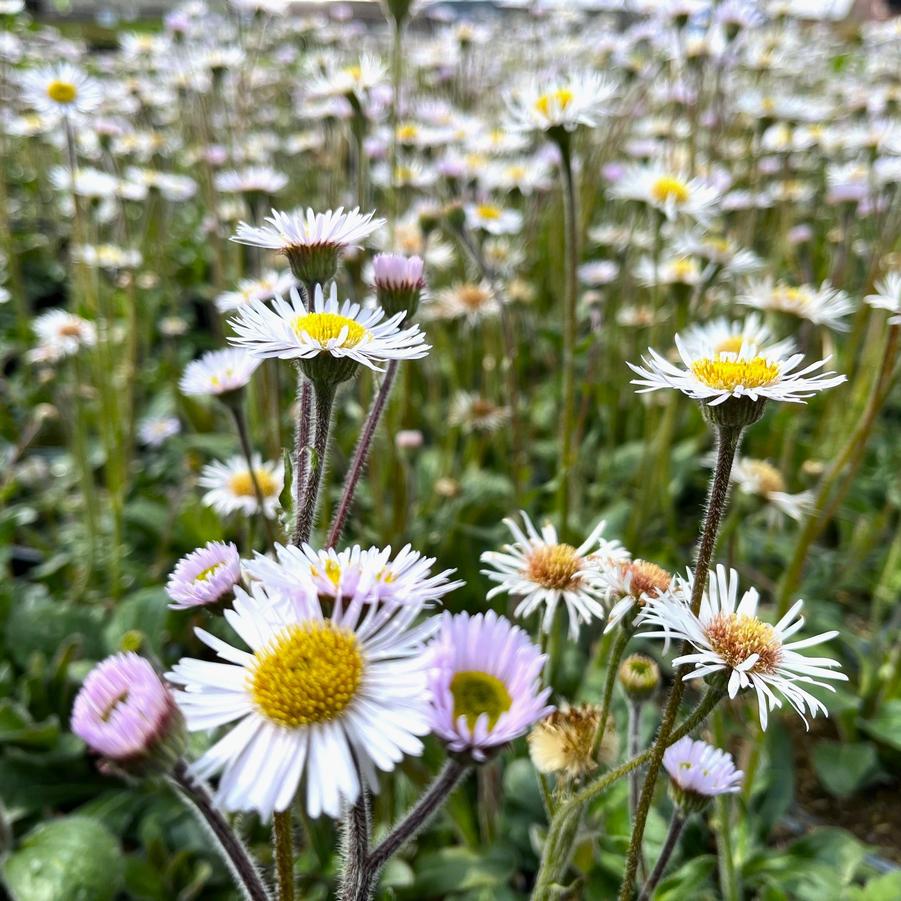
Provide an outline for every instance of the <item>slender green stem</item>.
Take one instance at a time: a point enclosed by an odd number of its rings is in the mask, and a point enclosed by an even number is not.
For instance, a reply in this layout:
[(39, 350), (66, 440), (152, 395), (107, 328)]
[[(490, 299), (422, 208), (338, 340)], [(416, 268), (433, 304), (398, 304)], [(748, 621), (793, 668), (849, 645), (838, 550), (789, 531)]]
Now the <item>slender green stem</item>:
[[(707, 508), (698, 549), (691, 599), (691, 611), (698, 614), (715, 548), (720, 523), (727, 505), (730, 475), (734, 458), (741, 440), (742, 426), (717, 425), (717, 459), (708, 495)], [(633, 885), (639, 862), (644, 831), (664, 753), (669, 744), (672, 731), (685, 688), (684, 677), (691, 667), (684, 665), (678, 668), (662, 718), (657, 737), (651, 749), (648, 769), (642, 788), (636, 812), (623, 881), (619, 895), (620, 901), (627, 901), (632, 897)], [(682, 653), (689, 653), (686, 646)]]
[[(630, 699), (628, 706), (627, 749), (629, 757), (638, 756), (640, 743), (640, 726), (642, 702)], [(634, 820), (638, 802), (639, 788), (637, 770), (629, 773), (629, 807), (630, 821)]]
[(578, 238), (577, 202), (572, 165), (571, 139), (568, 133), (563, 133), (558, 140), (561, 156), (561, 173), (564, 205), (565, 263), (563, 311), (562, 386), (561, 410), (559, 424), (560, 456), (558, 470), (557, 508), (561, 540), (567, 540), (569, 525), (573, 460), (572, 440), (574, 427), (575, 391), (575, 363), (577, 284), (577, 271), (579, 255)]
[(739, 901), (740, 895), (733, 853), (731, 816), (732, 808), (732, 794), (723, 794), (716, 797), (716, 805), (719, 828), (716, 832), (717, 841), (719, 848), (718, 856), (720, 871), (720, 884), (723, 897), (723, 901)]
[(292, 818), (290, 808), (283, 811), (273, 813), (273, 842), (278, 884), (278, 901), (294, 901), (295, 895), (294, 862), (294, 842)]
[[(649, 748), (599, 777), (578, 792), (558, 808), (550, 827), (543, 852), (539, 878), (532, 896), (533, 901), (547, 901), (554, 896), (553, 887), (565, 872), (571, 849), (563, 847), (561, 836), (574, 814), (602, 793), (611, 785), (651, 759), (653, 749)], [(674, 743), (700, 725), (726, 693), (722, 688), (710, 686), (697, 706), (669, 736), (667, 746)]]
[(684, 816), (677, 806), (673, 813), (668, 832), (656, 864), (639, 897), (639, 901), (647, 901), (662, 877), (680, 837), (686, 821)]
[(309, 540), (315, 519), (316, 510), (326, 459), (332, 416), (333, 404), (336, 390), (334, 385), (317, 383), (313, 385), (315, 405), (315, 427), (312, 458), (309, 463), (308, 475), (295, 522), (295, 528), (291, 538), (291, 544), (301, 545)]
[(633, 633), (631, 626), (621, 623), (616, 640), (609, 657), (601, 708), (601, 715), (592, 747), (594, 754), (601, 747), (606, 732), (615, 684), (621, 659), (627, 645)]
[(242, 406), (243, 392), (239, 392), (237, 396), (227, 399), (226, 404), (232, 414), (242, 449), (247, 465), (259, 509), (259, 515), (263, 522), (269, 547), (273, 546), (275, 539), (272, 524), (265, 513), (265, 498), (258, 480), (246, 421)]

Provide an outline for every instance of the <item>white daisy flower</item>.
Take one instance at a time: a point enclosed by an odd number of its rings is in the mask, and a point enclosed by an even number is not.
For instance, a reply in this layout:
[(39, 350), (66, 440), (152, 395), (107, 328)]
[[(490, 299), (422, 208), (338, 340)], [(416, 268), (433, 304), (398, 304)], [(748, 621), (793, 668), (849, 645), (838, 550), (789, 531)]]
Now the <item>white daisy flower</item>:
[(254, 476), (264, 500), (263, 514), (269, 519), (274, 519), (284, 485), (284, 468), (282, 462), (263, 462), (256, 453), (253, 457), (253, 475), (249, 469), (243, 456), (235, 456), (224, 462), (216, 461), (205, 466), (198, 480), (199, 486), (209, 489), (202, 499), (204, 504), (213, 508), (221, 515), (229, 515), (235, 512), (251, 515), (260, 512), (254, 481)]
[(734, 463), (731, 473), (731, 479), (742, 492), (761, 498), (767, 503), (768, 522), (773, 526), (779, 525), (784, 515), (798, 522), (813, 509), (813, 494), (809, 490), (794, 495), (785, 491), (786, 485), (782, 473), (767, 461), (750, 458), (737, 458)]
[(521, 213), (515, 210), (507, 209), (488, 203), (481, 203), (477, 204), (467, 204), (464, 208), (467, 226), (471, 229), (477, 229), (495, 235), (516, 234), (522, 230), (523, 218)]
[(894, 271), (889, 273), (875, 285), (876, 293), (868, 295), (864, 298), (866, 303), (875, 308), (887, 310), (892, 314), (888, 319), (889, 325), (901, 325), (901, 271)]
[(828, 359), (815, 362), (798, 371), (794, 371), (802, 363), (803, 355), (780, 356), (769, 352), (765, 355), (752, 347), (745, 346), (738, 352), (706, 350), (698, 347), (694, 352), (676, 334), (675, 341), (684, 369), (672, 364), (657, 352), (649, 347), (650, 356), (641, 358), (644, 366), (626, 363), (640, 378), (631, 381), (643, 393), (666, 388), (675, 388), (695, 399), (706, 401), (709, 406), (718, 406), (732, 397), (748, 397), (755, 401), (767, 399), (798, 403), (820, 391), (833, 387), (845, 381), (846, 377), (830, 371), (813, 374), (824, 366)]
[(288, 183), (288, 177), (284, 173), (267, 166), (250, 166), (240, 170), (233, 170), (217, 173), (214, 180), (216, 190), (222, 193), (252, 193), (275, 194), (282, 190)]
[(93, 111), (101, 104), (103, 97), (101, 84), (68, 62), (63, 62), (56, 65), (27, 72), (22, 76), (23, 98), (28, 105), (44, 115), (59, 114), (66, 116), (81, 116)]
[(579, 547), (560, 542), (553, 524), (545, 523), (540, 534), (526, 513), (521, 512), (524, 529), (511, 517), (503, 521), (516, 539), (498, 552), (489, 551), (482, 554), (480, 560), (491, 568), (480, 571), (492, 581), (499, 583), (486, 594), (489, 600), (501, 593), (507, 593), (520, 600), (513, 614), (524, 619), (544, 605), (540, 628), (546, 632), (550, 632), (557, 607), (562, 600), (568, 613), (570, 637), (577, 639), (580, 625), (606, 616), (603, 602), (606, 586), (603, 573), (608, 560), (628, 559), (628, 554), (617, 541), (609, 541), (601, 537), (606, 522), (600, 521)]
[(500, 313), (501, 302), (490, 283), (486, 279), (479, 282), (458, 282), (436, 293), (433, 299), (422, 307), (422, 317), (429, 319), (450, 319), (465, 318), (468, 325), (473, 326), (482, 318), (496, 316)]
[(450, 569), (433, 574), (432, 569), (436, 559), (423, 556), (408, 544), (401, 549), (392, 560), (392, 547), (363, 549), (358, 545), (337, 552), (334, 548), (316, 550), (306, 543), (301, 547), (275, 544), (275, 560), (260, 554), (246, 565), (248, 574), (287, 597), (313, 592), (322, 600), (327, 598), (347, 604), (361, 596), (368, 602), (375, 601), (429, 606), (465, 583), (448, 579), (456, 570)]
[(138, 427), (138, 438), (143, 445), (150, 447), (158, 447), (162, 445), (170, 438), (178, 434), (181, 430), (181, 426), (177, 417), (171, 416), (155, 416), (143, 420)]
[(225, 618), (250, 651), (237, 648), (199, 628), (197, 634), (225, 663), (183, 658), (166, 677), (184, 688), (175, 695), (190, 730), (207, 730), (238, 722), (191, 767), (202, 779), (222, 770), (216, 800), (227, 811), (257, 811), (264, 820), (290, 807), (303, 779), (306, 811), (313, 819), (323, 813), (335, 819), (356, 802), (363, 786), (378, 792), (378, 771), (389, 772), (407, 755), (420, 755), (423, 747), (419, 737), (430, 732), (424, 644), (439, 623), (433, 618), (415, 626), (420, 605), (387, 605), (359, 598), (346, 605), (339, 601), (326, 617), (314, 592), (292, 603), (254, 582), (251, 595), (236, 587), (234, 608), (225, 611)]
[(238, 310), (237, 317), (229, 321), (237, 335), (229, 339), (232, 343), (243, 347), (256, 357), (308, 360), (323, 354), (347, 359), (379, 372), (377, 364), (394, 359), (417, 359), (426, 356), (430, 348), (418, 326), (412, 325), (404, 329), (398, 328), (405, 314), (401, 312), (383, 321), (384, 311), (377, 307), (364, 309), (348, 300), (339, 305), (337, 298), (337, 286), (332, 282), (328, 301), (324, 298), (321, 284), (316, 286), (312, 312), (308, 312), (298, 292), (291, 288), (289, 302), (280, 296), (275, 297), (272, 309), (262, 302), (252, 303)]
[(611, 189), (613, 196), (628, 200), (638, 201), (658, 210), (669, 220), (674, 220), (681, 215), (705, 224), (713, 216), (720, 194), (714, 187), (694, 178), (653, 165), (629, 167)]
[(776, 625), (767, 624), (757, 617), (758, 593), (754, 587), (746, 591), (738, 602), (738, 573), (719, 565), (710, 579), (697, 616), (692, 613), (689, 601), (693, 576), (689, 573), (685, 590), (678, 597), (665, 600), (648, 599), (639, 617), (639, 625), (657, 626), (660, 630), (641, 633), (644, 637), (681, 638), (689, 642), (697, 651), (672, 660), (673, 665), (694, 664), (694, 669), (684, 677), (690, 679), (721, 673), (728, 678), (727, 689), (731, 699), (741, 690), (750, 687), (757, 695), (761, 726), (766, 730), (768, 712), (783, 706), (774, 689), (806, 720), (805, 712), (815, 717), (820, 710), (828, 716), (826, 706), (802, 687), (808, 684), (835, 690), (822, 680), (847, 680), (845, 674), (833, 671), (841, 665), (833, 659), (805, 657), (797, 651), (832, 640), (839, 632), (830, 631), (802, 640), (787, 642), (805, 623), (799, 614), (804, 601), (798, 600)]
[(239, 348), (229, 348), (206, 353), (187, 365), (179, 382), (179, 388), (183, 394), (191, 396), (217, 396), (243, 389), (247, 384), (262, 361)]
[(601, 75), (591, 72), (571, 75), (563, 80), (556, 81), (545, 78), (535, 79), (531, 83), (513, 91), (507, 98), (507, 105), (510, 117), (510, 127), (516, 131), (548, 131), (558, 128), (573, 131), (581, 125), (593, 127), (599, 124), (609, 109), (609, 102), (616, 93), (616, 86)]
[(38, 339), (38, 346), (28, 353), (30, 359), (41, 361), (53, 361), (76, 354), (84, 347), (93, 347), (96, 342), (96, 329), (93, 323), (76, 315), (60, 309), (51, 309), (32, 320), (32, 327)]
[(654, 563), (640, 559), (631, 560), (627, 559), (614, 558), (608, 560), (602, 571), (602, 579), (605, 586), (604, 597), (607, 604), (611, 604), (604, 632), (610, 632), (633, 612), (640, 610), (649, 598), (663, 599), (672, 597), (681, 588), (678, 582), (671, 574)]
[(773, 310), (790, 314), (819, 325), (824, 325), (837, 331), (847, 331), (850, 327), (843, 319), (854, 311), (854, 305), (847, 293), (832, 286), (829, 281), (823, 282), (819, 289), (809, 285), (792, 287), (782, 282), (775, 283), (771, 277), (750, 284), (744, 294), (738, 297), (738, 303), (764, 311)]
[(238, 309), (244, 305), (256, 301), (264, 301), (272, 299), (275, 295), (283, 295), (296, 285), (296, 281), (292, 273), (288, 269), (279, 271), (271, 270), (254, 279), (244, 279), (239, 282), (236, 290), (225, 292), (216, 297), (215, 302), (217, 308), (221, 313), (231, 312)]

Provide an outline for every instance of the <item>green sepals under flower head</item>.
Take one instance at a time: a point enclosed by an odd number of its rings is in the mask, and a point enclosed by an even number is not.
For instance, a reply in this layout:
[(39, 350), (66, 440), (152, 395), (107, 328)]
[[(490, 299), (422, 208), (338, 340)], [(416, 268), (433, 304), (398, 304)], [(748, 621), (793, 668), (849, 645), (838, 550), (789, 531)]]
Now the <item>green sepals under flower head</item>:
[(383, 0), (383, 4), (386, 9), (386, 15), (393, 19), (398, 26), (408, 19), (415, 0)]
[(630, 699), (636, 702), (642, 702), (650, 698), (657, 689), (660, 683), (660, 671), (656, 662), (651, 658), (641, 654), (633, 654), (625, 659), (619, 667), (618, 676), (621, 685)]
[(714, 406), (706, 403), (701, 404), (702, 412), (706, 420), (716, 426), (735, 428), (744, 428), (754, 424), (762, 418), (766, 407), (766, 399), (760, 398), (755, 400), (748, 396), (731, 396), (721, 403)]
[(400, 312), (407, 312), (407, 321), (414, 316), (418, 309), (422, 293), (420, 288), (413, 286), (385, 286), (377, 289), (377, 302), (385, 311), (388, 318)]
[(293, 274), (303, 285), (321, 284), (325, 285), (335, 277), (338, 266), (340, 246), (331, 244), (319, 244), (315, 245), (296, 245), (288, 248), (284, 251)]
[(711, 801), (711, 797), (689, 790), (683, 789), (678, 783), (671, 779), (669, 783), (669, 795), (676, 807), (686, 816), (703, 811)]
[(465, 212), (462, 204), (455, 202), (447, 204), (444, 208), (443, 215), (445, 220), (450, 228), (456, 232), (462, 232), (465, 226), (466, 218)]
[(313, 384), (317, 391), (333, 391), (339, 385), (351, 379), (356, 374), (360, 364), (352, 358), (335, 356), (324, 352), (310, 358), (297, 360), (298, 366), (306, 378)]

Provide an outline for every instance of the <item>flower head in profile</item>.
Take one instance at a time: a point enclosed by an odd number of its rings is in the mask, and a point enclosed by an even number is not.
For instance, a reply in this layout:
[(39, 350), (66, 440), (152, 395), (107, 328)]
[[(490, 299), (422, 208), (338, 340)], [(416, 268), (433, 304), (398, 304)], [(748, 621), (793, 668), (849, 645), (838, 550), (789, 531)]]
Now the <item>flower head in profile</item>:
[(378, 773), (392, 771), (405, 755), (419, 755), (423, 748), (420, 737), (430, 731), (424, 642), (434, 633), (435, 620), (418, 623), (420, 605), (386, 605), (359, 597), (346, 604), (338, 602), (326, 616), (314, 592), (288, 599), (254, 581), (251, 594), (236, 588), (234, 606), (224, 616), (247, 650), (198, 629), (197, 635), (224, 663), (183, 657), (166, 678), (183, 689), (175, 695), (191, 732), (235, 724), (191, 767), (196, 776), (207, 777), (221, 771), (216, 798), (224, 810), (257, 811), (264, 820), (290, 807), (303, 781), (307, 814), (314, 818), (323, 813), (335, 818), (356, 801), (363, 787), (378, 792)]
[(766, 503), (767, 519), (772, 526), (778, 526), (785, 516), (798, 521), (813, 509), (813, 495), (809, 490), (795, 494), (787, 493), (784, 476), (778, 469), (766, 460), (743, 457), (735, 460), (731, 473), (731, 479), (742, 492), (761, 498)]
[(685, 736), (664, 751), (663, 765), (671, 779), (670, 789), (673, 799), (684, 813), (702, 810), (712, 798), (718, 795), (739, 792), (745, 774), (736, 768), (731, 755), (700, 740), (694, 740)]
[(719, 192), (712, 186), (698, 179), (654, 165), (644, 166), (635, 165), (626, 170), (611, 190), (613, 195), (626, 200), (637, 201), (657, 210), (670, 221), (682, 217), (705, 224), (712, 217), (719, 199)]
[[(198, 480), (200, 486), (209, 489), (203, 497), (203, 503), (225, 516), (238, 512), (249, 516), (260, 512), (268, 519), (274, 519), (279, 505), (279, 499), (284, 486), (284, 467), (282, 462), (263, 462), (259, 454), (254, 454), (252, 471), (242, 455), (235, 456), (224, 462), (214, 462), (205, 466)], [(263, 498), (262, 512), (257, 497), (257, 485)]]
[(244, 389), (262, 360), (237, 347), (208, 352), (198, 359), (188, 364), (179, 382), (179, 388), (183, 394), (191, 396), (220, 396)]
[(101, 104), (103, 97), (101, 86), (98, 82), (68, 62), (63, 62), (59, 64), (27, 72), (23, 76), (23, 97), (26, 103), (43, 115), (56, 114), (68, 117), (82, 116), (93, 111)]
[(652, 562), (640, 559), (609, 559), (602, 571), (605, 600), (611, 606), (604, 632), (610, 632), (623, 621), (630, 628), (635, 615), (644, 605), (649, 598), (664, 599), (671, 597), (679, 588), (678, 581), (668, 572)]
[(675, 341), (684, 369), (674, 365), (653, 349), (649, 349), (649, 357), (642, 358), (643, 366), (626, 363), (640, 377), (631, 381), (640, 388), (639, 393), (674, 387), (694, 399), (702, 400), (712, 407), (722, 404), (731, 398), (748, 398), (753, 401), (773, 400), (800, 403), (818, 392), (843, 383), (847, 377), (831, 372), (819, 372), (829, 359), (821, 360), (797, 370), (803, 359), (803, 354), (781, 355), (746, 343), (737, 351), (712, 349), (696, 343), (690, 348), (677, 333)]
[(390, 317), (403, 311), (409, 319), (416, 313), (425, 287), (424, 270), (424, 263), (421, 257), (415, 255), (408, 257), (401, 254), (383, 253), (376, 255), (373, 260), (373, 286), (376, 292), (377, 303)]
[(498, 552), (484, 552), (479, 559), (490, 567), (481, 572), (498, 585), (487, 594), (488, 600), (504, 592), (519, 600), (514, 615), (524, 618), (543, 607), (540, 629), (550, 632), (556, 610), (562, 601), (569, 618), (569, 634), (574, 639), (578, 637), (580, 625), (605, 617), (602, 601), (605, 593), (604, 568), (611, 560), (626, 559), (628, 555), (618, 542), (601, 538), (606, 522), (600, 521), (581, 545), (577, 547), (560, 541), (554, 526), (547, 522), (539, 532), (526, 513), (522, 512), (523, 528), (512, 518), (503, 520), (515, 539)]
[(270, 216), (265, 219), (266, 225), (256, 227), (244, 222), (239, 223), (232, 241), (279, 252), (286, 255), (295, 276), (305, 283), (324, 283), (333, 277), (337, 267), (338, 256), (343, 249), (361, 246), (361, 242), (385, 224), (385, 219), (376, 219), (374, 210), (362, 215), (358, 207), (346, 212), (342, 208), (319, 213), (309, 208), (292, 212), (281, 212), (273, 209)]
[[(333, 282), (327, 301), (320, 285), (316, 286), (313, 307), (309, 312), (296, 289), (290, 291), (290, 301), (280, 297), (275, 298), (271, 308), (261, 301), (240, 309), (230, 323), (237, 334), (229, 340), (259, 358), (298, 359), (314, 366), (317, 357), (328, 357), (349, 364), (344, 379), (351, 377), (359, 364), (378, 371), (378, 364), (391, 360), (417, 359), (425, 356), (430, 348), (417, 324), (401, 329), (400, 324), (404, 317), (402, 311), (386, 319), (384, 311), (377, 307), (365, 309), (347, 299), (339, 305), (336, 286)], [(305, 370), (310, 378), (315, 378), (314, 371)]]
[(545, 658), (523, 630), (489, 610), (486, 614), (443, 614), (439, 633), (430, 647), (429, 687), (432, 699), (432, 729), (453, 753), (466, 755), (476, 762), (482, 762), (501, 747), (526, 732), (531, 725), (554, 710), (547, 703), (551, 688), (541, 688), (540, 677)]
[(661, 601), (652, 598), (646, 601), (637, 623), (657, 628), (641, 635), (666, 639), (680, 638), (690, 642), (695, 651), (672, 660), (674, 666), (686, 664), (695, 666), (684, 679), (700, 678), (717, 674), (725, 678), (729, 696), (733, 699), (741, 689), (752, 688), (757, 696), (761, 726), (766, 729), (769, 711), (782, 706), (777, 691), (806, 721), (805, 712), (815, 717), (819, 711), (829, 716), (826, 707), (802, 686), (813, 685), (835, 691), (825, 680), (847, 680), (846, 675), (835, 671), (841, 664), (829, 658), (804, 656), (799, 650), (832, 640), (839, 632), (829, 631), (806, 639), (788, 641), (805, 624), (800, 612), (803, 603), (800, 599), (774, 626), (762, 620), (757, 615), (759, 596), (755, 588), (746, 590), (739, 601), (738, 573), (719, 565), (711, 576), (697, 616), (692, 612), (689, 601), (694, 577), (689, 573), (684, 591), (672, 599)]
[(616, 93), (616, 85), (597, 73), (588, 72), (573, 75), (557, 80), (545, 78), (537, 79), (512, 92), (507, 99), (511, 129), (518, 131), (542, 131), (547, 132), (559, 129), (571, 132), (581, 126), (592, 127), (597, 126), (608, 112), (610, 101)]
[(211, 541), (181, 559), (171, 573), (166, 586), (166, 591), (173, 603), (169, 605), (171, 609), (181, 610), (216, 604), (232, 591), (241, 578), (241, 561), (235, 544), (217, 541)]
[(171, 766), (181, 746), (182, 719), (171, 693), (149, 661), (132, 652), (109, 656), (90, 671), (74, 702), (71, 720), (71, 730), (88, 745), (91, 750), (122, 769), (139, 772)]
[(875, 308), (886, 310), (891, 314), (888, 319), (889, 325), (901, 325), (901, 271), (894, 271), (889, 273), (875, 285), (875, 293), (867, 295), (864, 299), (866, 303)]
[(847, 331), (849, 326), (845, 319), (854, 309), (854, 305), (846, 292), (835, 288), (826, 280), (818, 289), (808, 284), (794, 287), (782, 282), (775, 283), (771, 277), (749, 284), (744, 294), (738, 297), (738, 303), (763, 311), (779, 311), (842, 332)]
[(330, 605), (340, 601), (346, 604), (361, 596), (365, 602), (373, 601), (420, 606), (429, 606), (465, 583), (451, 580), (454, 570), (432, 571), (436, 559), (421, 555), (408, 544), (392, 557), (392, 547), (364, 549), (358, 545), (339, 551), (333, 548), (317, 550), (306, 543), (301, 547), (275, 544), (275, 559), (259, 554), (245, 566), (251, 578), (258, 579), (287, 597), (314, 591), (323, 604)]

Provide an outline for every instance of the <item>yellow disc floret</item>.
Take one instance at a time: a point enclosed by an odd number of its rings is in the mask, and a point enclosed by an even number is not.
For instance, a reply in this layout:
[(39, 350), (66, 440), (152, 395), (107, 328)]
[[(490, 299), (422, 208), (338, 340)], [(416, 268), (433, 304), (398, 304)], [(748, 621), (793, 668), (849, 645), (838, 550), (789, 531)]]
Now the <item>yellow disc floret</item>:
[(525, 576), (531, 581), (545, 588), (561, 590), (576, 587), (580, 581), (580, 559), (574, 547), (568, 544), (562, 543), (553, 545), (540, 545), (533, 550), (529, 556)]
[(77, 88), (73, 83), (61, 80), (52, 80), (47, 87), (47, 96), (56, 103), (61, 104), (71, 104), (76, 100), (77, 94)]
[(706, 358), (698, 360), (691, 364), (691, 371), (699, 381), (711, 388), (726, 391), (732, 391), (739, 387), (750, 388), (758, 388), (772, 384), (779, 375), (779, 364), (758, 356), (751, 359), (741, 360), (717, 359)]
[(194, 578), (193, 582), (204, 582), (210, 579), (213, 574), (220, 569), (221, 569), (224, 564), (220, 562), (207, 567), (198, 573)]
[(483, 204), (476, 207), (476, 211), (479, 218), (486, 220), (498, 220), (501, 216), (501, 210), (495, 206), (487, 204)]
[(255, 666), (249, 676), (249, 691), (258, 710), (269, 720), (286, 728), (297, 728), (334, 720), (344, 712), (356, 697), (363, 679), (364, 661), (357, 639), (353, 632), (336, 626), (329, 620), (289, 626), (266, 647), (255, 654)]
[[(229, 480), (229, 487), (234, 495), (247, 497), (254, 497), (256, 493), (251, 472), (248, 470), (234, 473)], [(276, 489), (276, 483), (268, 471), (261, 469), (255, 469), (254, 474), (262, 496), (268, 497), (274, 494)]]
[(295, 318), (293, 325), (295, 333), (308, 335), (310, 339), (324, 346), (333, 341), (344, 336), (338, 346), (344, 348), (351, 348), (356, 346), (369, 334), (368, 330), (352, 319), (335, 313), (320, 312), (301, 315)]
[(536, 100), (534, 105), (536, 110), (545, 117), (550, 117), (553, 111), (557, 111), (561, 112), (565, 111), (572, 102), (574, 98), (573, 92), (567, 88), (562, 88), (557, 90), (545, 93), (539, 96)]
[(685, 204), (689, 200), (690, 194), (689, 187), (683, 182), (676, 178), (668, 176), (664, 176), (657, 179), (651, 187), (651, 195), (657, 202), (662, 203), (672, 201), (679, 205)]
[(470, 729), (474, 729), (480, 716), (486, 714), (488, 718), (488, 729), (493, 728), (502, 713), (510, 709), (513, 702), (505, 684), (495, 676), (481, 671), (458, 671), (451, 680), (450, 689), (454, 702), (453, 715), (455, 721), (463, 715)]
[(781, 659), (781, 644), (772, 626), (752, 616), (734, 613), (720, 613), (706, 627), (707, 636), (712, 648), (730, 667), (735, 668), (754, 654), (760, 655), (749, 671), (770, 674), (775, 671)]

